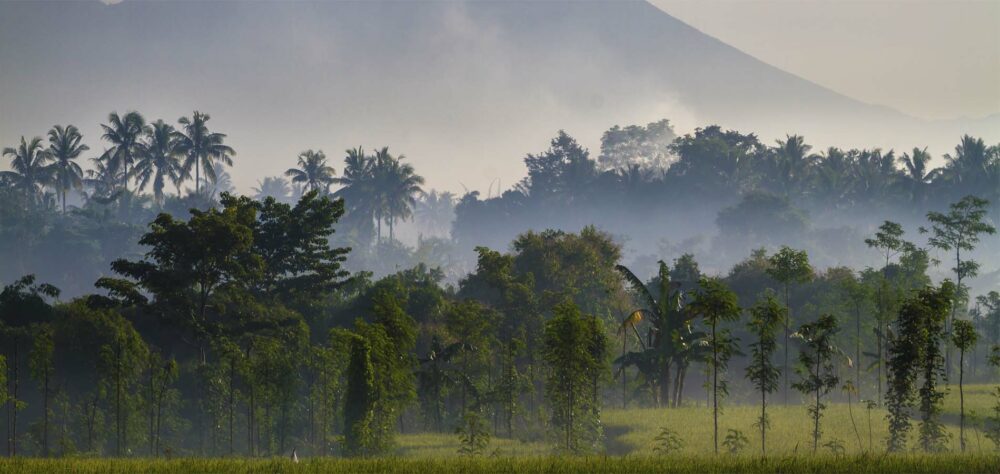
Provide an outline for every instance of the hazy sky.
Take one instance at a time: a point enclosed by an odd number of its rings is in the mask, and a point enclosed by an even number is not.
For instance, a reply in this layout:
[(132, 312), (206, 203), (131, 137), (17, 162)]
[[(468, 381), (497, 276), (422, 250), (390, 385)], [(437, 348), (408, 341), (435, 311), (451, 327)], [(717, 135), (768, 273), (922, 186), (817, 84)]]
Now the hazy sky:
[(913, 116), (924, 118), (978, 117), (1000, 112), (1000, 1), (924, 0), (847, 1), (843, 0), (650, 0), (653, 4), (693, 26), (770, 64), (862, 101), (889, 106)]

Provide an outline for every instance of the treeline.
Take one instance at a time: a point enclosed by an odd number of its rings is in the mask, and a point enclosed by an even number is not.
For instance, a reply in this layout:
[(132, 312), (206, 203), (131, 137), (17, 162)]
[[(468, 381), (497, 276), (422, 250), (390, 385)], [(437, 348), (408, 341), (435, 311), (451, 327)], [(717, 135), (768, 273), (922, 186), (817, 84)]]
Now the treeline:
[[(1000, 147), (971, 136), (962, 136), (954, 150), (944, 155), (945, 166), (934, 168), (931, 153), (922, 147), (903, 152), (878, 149), (813, 149), (802, 136), (791, 135), (773, 144), (764, 143), (755, 135), (709, 126), (678, 137), (665, 120), (647, 126), (614, 127), (602, 136), (600, 153), (596, 158), (570, 135), (560, 131), (546, 151), (525, 157), (526, 177), (513, 188), (485, 199), (476, 193), (465, 194), (458, 203), (452, 236), (461, 246), (479, 245), (502, 246), (522, 230), (548, 227), (575, 230), (591, 224), (620, 234), (640, 257), (668, 250), (679, 253), (693, 252), (702, 256), (714, 268), (724, 268), (755, 247), (793, 244), (810, 250), (818, 259), (831, 265), (851, 261), (860, 266), (864, 257), (842, 241), (861, 238), (880, 223), (880, 216), (893, 216), (906, 227), (920, 222), (927, 211), (940, 211), (966, 195), (976, 195), (994, 203), (990, 211), (994, 223), (1000, 219)], [(644, 268), (643, 274), (655, 272), (655, 268)]]
[[(321, 150), (306, 149), (282, 176), (263, 177), (250, 193), (259, 200), (269, 197), (292, 204), (308, 189), (345, 198), (346, 212), (334, 244), (355, 250), (344, 266), (384, 276), (420, 263), (441, 268), (449, 283), (455, 283), (475, 266), (475, 246), (502, 248), (526, 230), (550, 228), (578, 231), (588, 224), (612, 232), (625, 246), (626, 259), (641, 276), (653, 275), (655, 255), (693, 253), (708, 267), (719, 273), (756, 248), (789, 245), (808, 250), (815, 261), (828, 265), (866, 266), (868, 255), (849, 243), (865, 237), (888, 215), (912, 232), (930, 211), (944, 212), (948, 204), (970, 194), (989, 200), (991, 221), (1000, 221), (1000, 147), (971, 136), (962, 137), (941, 168), (932, 167), (932, 154), (921, 147), (902, 153), (892, 150), (830, 148), (817, 152), (801, 136), (791, 135), (771, 146), (751, 135), (710, 126), (678, 137), (667, 119), (642, 126), (613, 127), (603, 134), (596, 158), (567, 133), (559, 132), (547, 150), (525, 156), (526, 177), (507, 191), (491, 186), (487, 197), (471, 191), (463, 196), (423, 189), (423, 179), (406, 159), (382, 147), (369, 152), (359, 147), (346, 150), (340, 167)], [(226, 168), (239, 160), (223, 134), (211, 129), (209, 115), (197, 112), (172, 124), (130, 112), (109, 115), (93, 154), (76, 126), (54, 126), (45, 137), (25, 138), (4, 151), (12, 170), (0, 172), (0, 243), (0, 257), (11, 263), (0, 270), (0, 277), (9, 280), (30, 272), (41, 273), (71, 295), (82, 295), (113, 259), (143, 252), (135, 243), (146, 225), (161, 211), (181, 216), (190, 208), (206, 209), (217, 206), (219, 193), (234, 190)]]
[[(847, 385), (847, 402), (863, 397), (888, 408), (891, 430), (887, 448), (939, 450), (945, 437), (939, 414), (945, 381), (995, 380), (1000, 328), (1000, 295), (984, 295), (973, 309), (963, 282), (975, 274), (976, 263), (956, 254), (955, 279), (931, 286), (928, 251), (909, 241), (897, 223), (886, 222), (864, 243), (886, 256), (881, 267), (857, 272), (845, 267), (815, 271), (806, 252), (785, 247), (772, 254), (760, 249), (720, 277), (704, 276), (691, 254), (660, 265), (656, 276), (645, 282), (621, 264), (621, 247), (608, 235), (589, 226), (579, 233), (529, 232), (517, 237), (508, 253), (477, 247), (477, 268), (455, 286), (442, 286), (442, 272), (421, 265), (372, 282), (369, 272), (351, 274), (341, 267), (351, 250), (329, 245), (345, 203), (313, 189), (294, 204), (222, 194), (219, 209), (192, 210), (186, 219), (159, 213), (139, 240), (144, 254), (112, 262), (113, 275), (95, 281), (96, 292), (63, 303), (58, 289), (27, 276), (3, 288), (0, 299), (7, 453), (48, 456), (79, 454), (124, 456), (229, 455), (264, 456), (288, 454), (372, 456), (391, 452), (396, 432), (460, 430), (463, 454), (483, 454), (491, 436), (550, 441), (559, 452), (582, 453), (602, 449), (601, 408), (608, 403), (669, 407), (696, 404), (702, 388), (690, 381), (703, 373), (706, 401), (716, 418), (725, 400), (761, 403), (760, 438), (766, 440), (768, 406), (779, 392), (783, 403), (801, 402), (814, 423), (809, 433), (814, 451), (820, 445), (823, 408)], [(954, 203), (946, 213), (927, 215), (931, 245), (968, 251), (995, 229), (985, 221), (986, 202), (971, 196)], [(1000, 419), (990, 419), (985, 432), (1000, 444)], [(907, 442), (913, 416), (919, 416), (917, 444)]]

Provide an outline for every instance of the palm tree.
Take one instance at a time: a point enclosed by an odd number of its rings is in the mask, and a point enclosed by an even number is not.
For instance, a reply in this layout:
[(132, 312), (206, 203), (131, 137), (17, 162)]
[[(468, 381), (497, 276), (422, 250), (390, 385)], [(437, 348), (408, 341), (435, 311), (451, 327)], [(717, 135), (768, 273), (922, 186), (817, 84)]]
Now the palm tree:
[(375, 199), (375, 209), (376, 217), (379, 221), (379, 238), (381, 238), (381, 220), (385, 219), (389, 225), (389, 239), (394, 240), (394, 224), (397, 219), (405, 220), (413, 216), (413, 208), (416, 204), (416, 198), (424, 192), (420, 186), (424, 183), (424, 178), (416, 174), (412, 165), (402, 162), (406, 156), (393, 157), (389, 152), (387, 146), (375, 152), (374, 159)]
[[(232, 193), (235, 188), (232, 182), (230, 174), (226, 171), (224, 163), (218, 162), (213, 162), (211, 168), (205, 168), (205, 172), (206, 176), (202, 178), (202, 192), (205, 198), (214, 198), (217, 194), (226, 193)], [(209, 175), (215, 178), (209, 179)], [(211, 192), (208, 191), (211, 185)]]
[(443, 192), (439, 193), (433, 189), (431, 192), (426, 194), (418, 202), (414, 212), (416, 217), (431, 234), (439, 234), (443, 232), (446, 236), (450, 230), (451, 225), (455, 217), (454, 211), (456, 199), (453, 193), (449, 192)]
[(369, 213), (373, 212), (373, 208), (370, 204), (374, 178), (374, 160), (365, 154), (362, 147), (346, 150), (347, 155), (344, 160), (343, 176), (333, 179), (334, 183), (341, 184), (342, 188), (335, 192), (335, 196), (344, 198), (345, 202), (350, 209), (363, 209)]
[(97, 158), (90, 158), (93, 164), (93, 168), (86, 171), (86, 178), (83, 179), (83, 184), (94, 190), (88, 200), (95, 197), (110, 198), (121, 179), (122, 174), (120, 170), (111, 169), (107, 156), (107, 151)]
[(90, 148), (81, 143), (82, 136), (76, 126), (70, 125), (64, 127), (56, 124), (48, 133), (49, 143), (48, 153), (54, 161), (54, 182), (61, 199), (63, 213), (66, 213), (66, 195), (69, 188), (78, 189), (82, 187), (83, 169), (74, 161), (84, 152)]
[(855, 185), (853, 191), (855, 199), (866, 204), (886, 202), (885, 198), (892, 185), (898, 177), (899, 173), (895, 166), (896, 159), (893, 150), (883, 153), (880, 148), (869, 150), (863, 150), (856, 152), (855, 159), (852, 163), (854, 167), (853, 180)]
[(375, 192), (377, 188), (375, 181), (374, 167), (374, 158), (365, 154), (363, 148), (358, 147), (346, 150), (342, 177), (334, 178), (334, 182), (343, 186), (332, 194), (344, 200), (346, 210), (343, 221), (344, 225), (350, 229), (348, 232), (353, 232), (360, 241), (370, 240), (375, 234), (375, 210), (377, 206)]
[(925, 149), (913, 148), (912, 155), (905, 153), (898, 159), (904, 166), (904, 172), (901, 177), (901, 181), (909, 193), (910, 197), (912, 203), (922, 203), (926, 200), (927, 194), (927, 189), (933, 181), (940, 173), (940, 169), (928, 169), (928, 164), (931, 158), (930, 154)]
[(231, 157), (235, 155), (235, 151), (223, 143), (227, 135), (209, 131), (206, 124), (211, 116), (195, 111), (191, 118), (185, 117), (180, 118), (178, 123), (183, 126), (183, 130), (177, 132), (178, 146), (179, 151), (185, 156), (182, 167), (183, 174), (182, 178), (190, 177), (191, 168), (194, 167), (195, 171), (196, 194), (200, 193), (201, 178), (200, 173), (204, 170), (207, 182), (215, 182), (216, 178), (213, 162), (218, 161), (231, 166), (232, 162)]
[(262, 201), (270, 196), (280, 202), (288, 199), (292, 191), (287, 180), (279, 176), (273, 177), (265, 177), (262, 181), (258, 180), (258, 186), (252, 189), (255, 194), (254, 199)]
[(10, 171), (0, 171), (0, 176), (12, 183), (14, 187), (22, 189), (26, 197), (30, 200), (36, 199), (42, 187), (52, 182), (54, 169), (52, 165), (47, 163), (51, 160), (50, 154), (43, 148), (41, 137), (35, 137), (28, 142), (22, 135), (20, 145), (16, 148), (8, 147), (2, 151), (3, 156), (9, 156), (12, 160)]
[(813, 180), (816, 198), (832, 206), (839, 207), (843, 206), (850, 191), (850, 173), (853, 155), (846, 153), (837, 147), (829, 147), (826, 152), (817, 160), (813, 175)]
[(122, 170), (122, 182), (124, 189), (128, 192), (128, 181), (131, 177), (128, 169), (144, 152), (141, 139), (147, 129), (144, 117), (137, 112), (131, 111), (120, 117), (116, 111), (110, 114), (108, 120), (109, 124), (101, 124), (104, 131), (102, 138), (112, 144), (103, 156), (108, 160), (108, 166), (115, 171)]
[[(955, 148), (955, 153), (944, 155), (947, 163), (941, 174), (943, 179), (951, 185), (956, 198), (971, 194), (996, 201), (1000, 191), (1000, 146), (988, 147), (981, 138), (964, 135), (959, 144)], [(995, 207), (1000, 213), (1000, 206)]]
[(774, 157), (782, 192), (787, 197), (800, 186), (805, 185), (813, 165), (817, 160), (817, 156), (809, 154), (812, 147), (804, 143), (804, 137), (797, 135), (786, 136), (786, 140), (777, 140), (778, 147), (774, 151)]
[(154, 199), (157, 205), (162, 207), (164, 199), (164, 188), (168, 181), (175, 184), (180, 181), (182, 174), (180, 159), (182, 154), (178, 147), (176, 131), (172, 125), (157, 120), (148, 131), (143, 147), (144, 153), (135, 164), (134, 172), (139, 182), (138, 186), (140, 190), (144, 189), (151, 181), (153, 188)]
[(302, 183), (311, 191), (322, 191), (327, 192), (330, 186), (334, 181), (335, 169), (327, 165), (325, 154), (321, 151), (306, 150), (298, 155), (298, 168), (289, 168), (284, 175), (290, 177), (293, 183)]

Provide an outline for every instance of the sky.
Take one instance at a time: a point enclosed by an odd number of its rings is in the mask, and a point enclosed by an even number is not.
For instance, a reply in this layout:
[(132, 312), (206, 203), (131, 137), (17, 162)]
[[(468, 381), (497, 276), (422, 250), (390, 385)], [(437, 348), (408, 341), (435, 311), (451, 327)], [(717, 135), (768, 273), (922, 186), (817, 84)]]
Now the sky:
[(768, 63), (861, 101), (889, 106), (912, 116), (929, 119), (971, 118), (1000, 113), (1000, 0), (869, 0), (650, 0), (654, 5), (693, 26)]
[[(249, 192), (261, 177), (282, 174), (304, 149), (323, 149), (339, 171), (345, 148), (390, 146), (392, 152), (405, 154), (431, 187), (456, 192), (509, 188), (524, 176), (523, 156), (544, 150), (558, 129), (565, 129), (597, 155), (601, 133), (613, 125), (643, 124), (668, 117), (681, 134), (712, 123), (759, 134), (767, 144), (790, 133), (803, 133), (817, 151), (829, 146), (902, 148), (927, 145), (938, 158), (956, 144), (959, 132), (979, 134), (994, 144), (1000, 137), (1000, 2), (689, 1), (653, 0), (656, 6), (703, 32), (775, 67), (758, 63), (642, 4), (603, 4), (566, 14), (564, 5), (548, 4), (490, 6), (403, 2), (368, 8), (368, 4), (228, 2), (157, 4), (135, 0), (105, 6), (95, 1), (14, 3), (0, 0), (0, 146), (13, 146), (20, 136), (42, 136), (54, 123), (78, 125), (95, 155), (103, 148), (99, 126), (111, 111), (141, 110), (150, 119), (171, 122), (196, 110), (212, 114), (211, 128), (226, 133), (239, 154), (231, 174), (239, 191)], [(993, 121), (949, 126), (883, 120), (878, 110), (862, 110), (848, 98), (888, 107), (921, 120), (996, 115)]]

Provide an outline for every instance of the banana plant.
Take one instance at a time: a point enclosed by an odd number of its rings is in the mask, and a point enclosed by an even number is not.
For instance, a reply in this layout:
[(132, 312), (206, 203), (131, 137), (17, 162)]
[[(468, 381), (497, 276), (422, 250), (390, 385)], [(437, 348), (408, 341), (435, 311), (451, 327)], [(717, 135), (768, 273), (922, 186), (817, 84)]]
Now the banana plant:
[[(631, 328), (640, 343), (641, 350), (625, 353), (615, 361), (619, 368), (619, 373), (623, 375), (626, 367), (635, 366), (644, 379), (644, 386), (651, 389), (654, 400), (658, 406), (671, 405), (671, 377), (675, 376), (673, 404), (678, 405), (684, 372), (691, 359), (704, 352), (696, 342), (705, 335), (692, 329), (693, 316), (682, 310), (683, 295), (679, 283), (671, 281), (668, 266), (660, 260), (658, 276), (654, 281), (657, 296), (630, 270), (621, 264), (615, 267), (638, 295), (643, 306), (632, 311), (623, 321), (619, 329), (621, 335)], [(649, 322), (644, 342), (637, 326), (644, 320)], [(675, 375), (672, 369), (677, 369)]]

